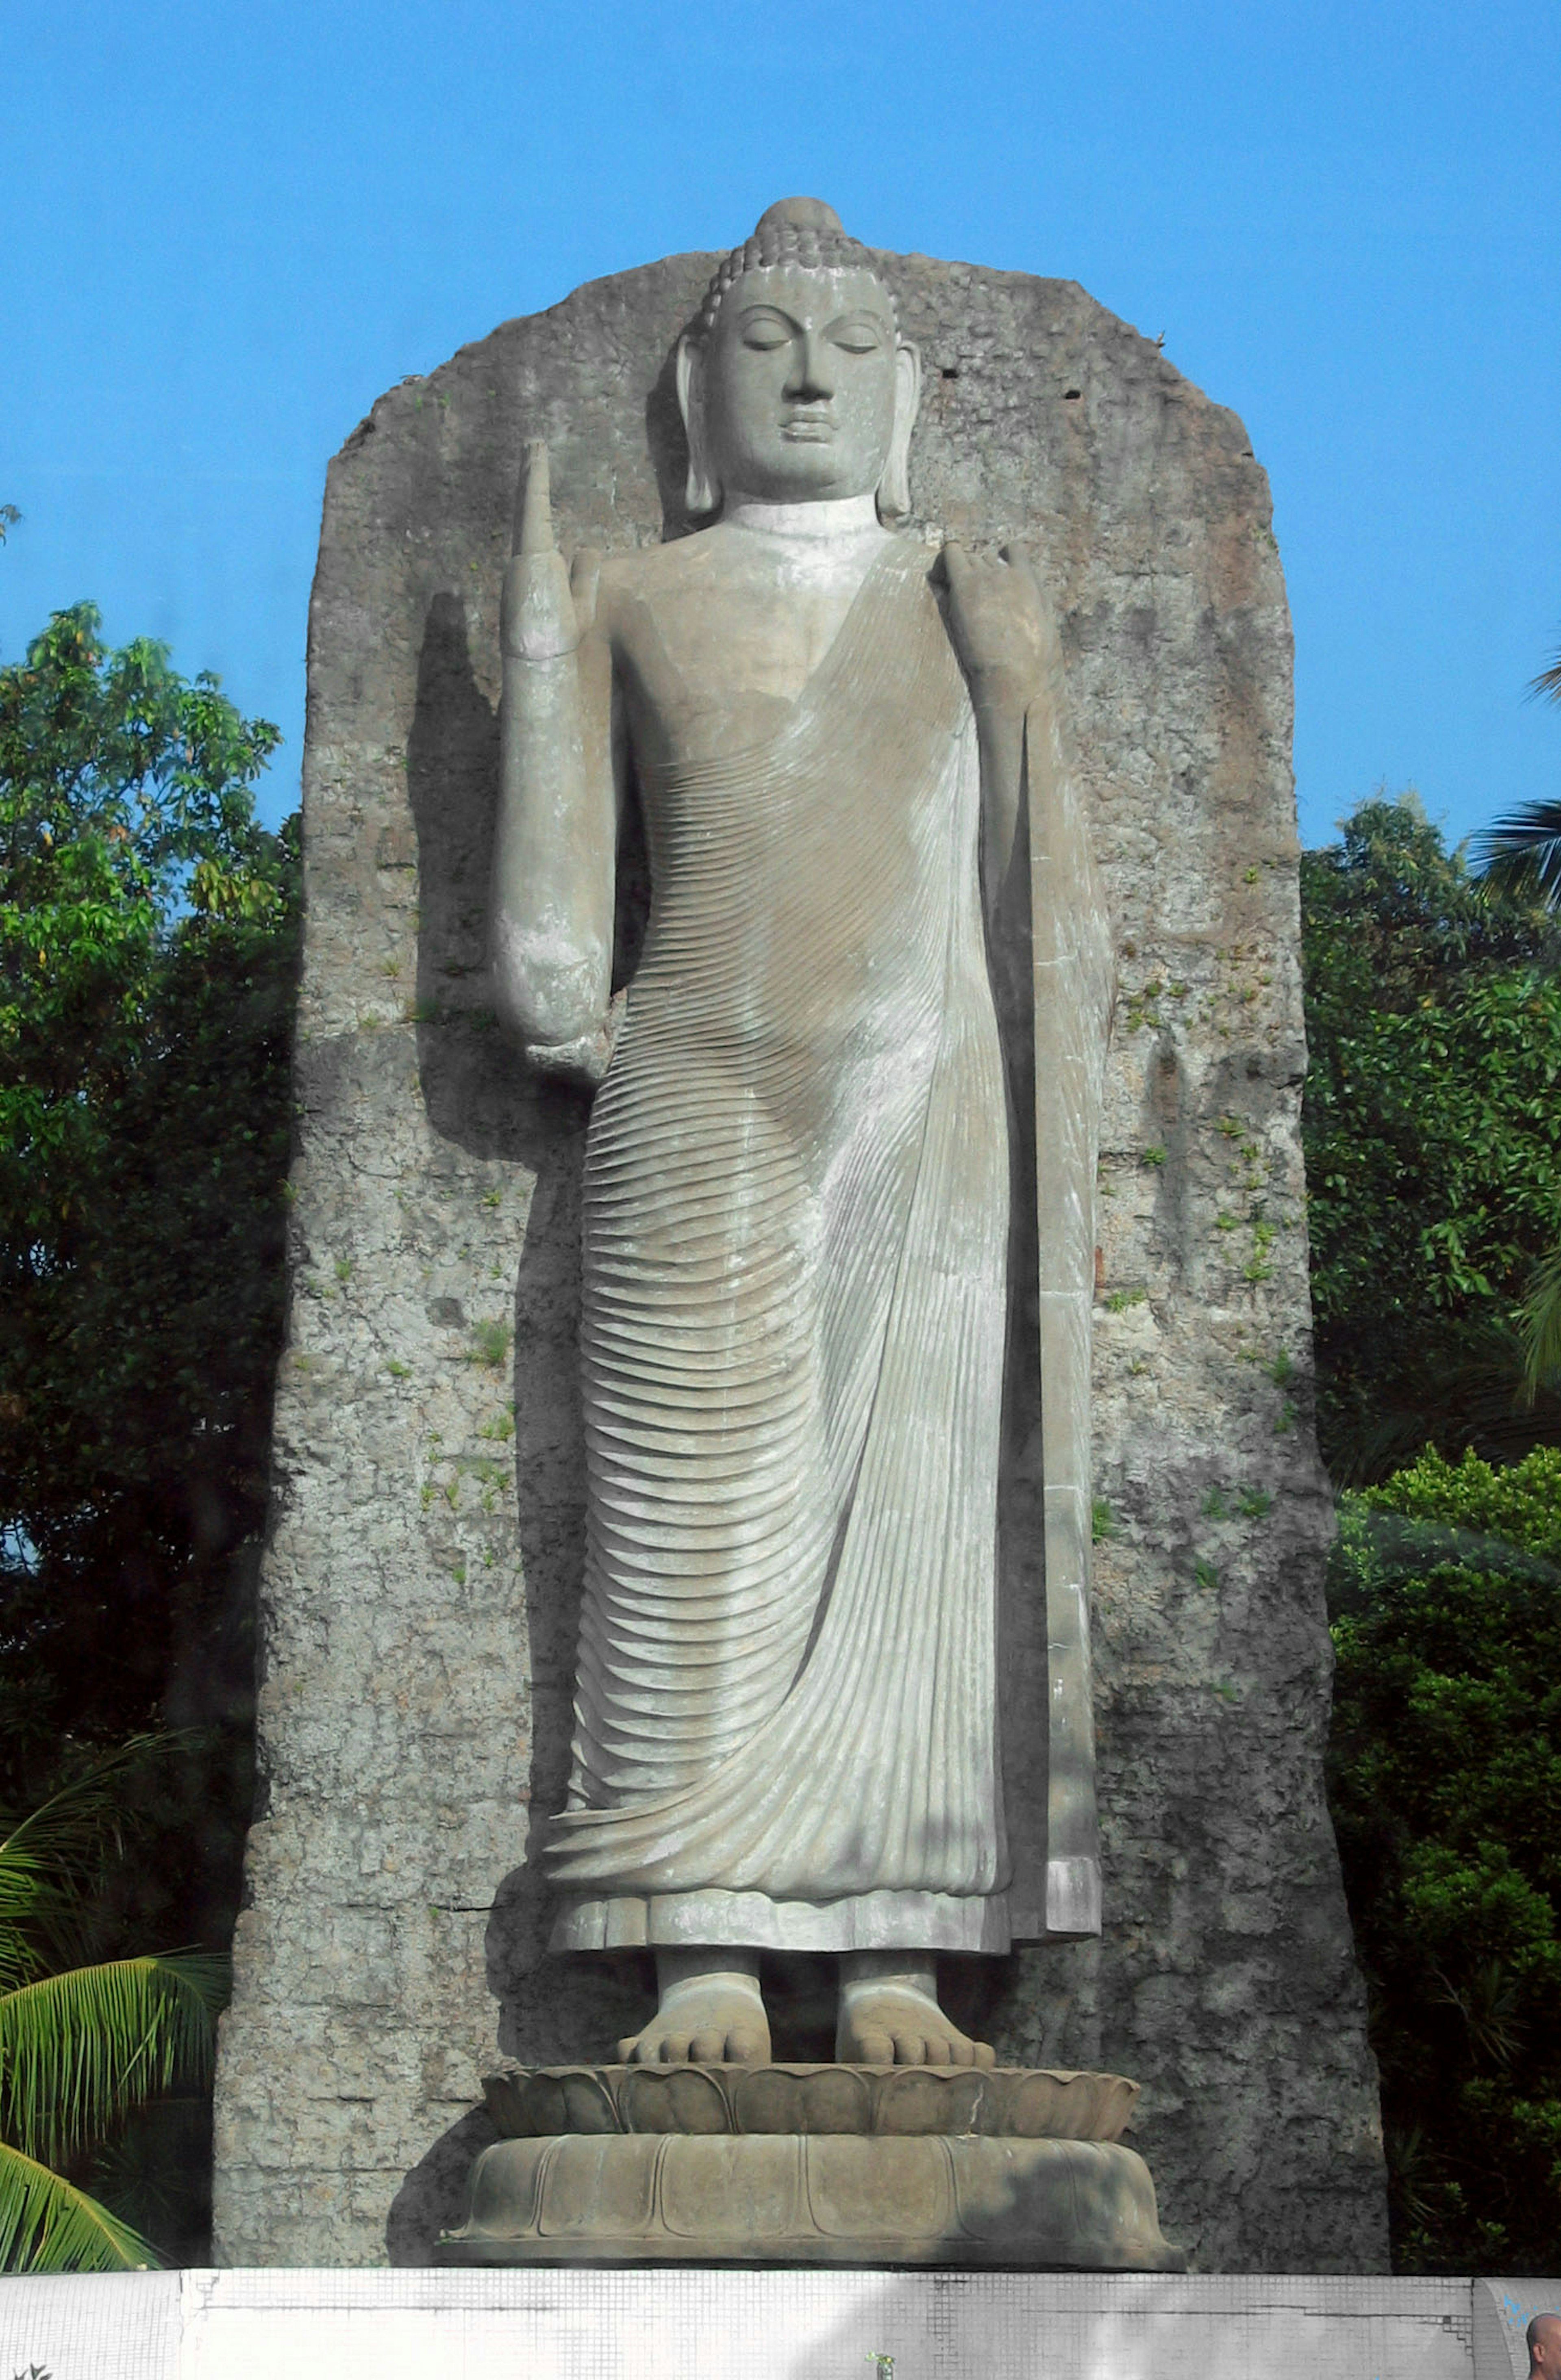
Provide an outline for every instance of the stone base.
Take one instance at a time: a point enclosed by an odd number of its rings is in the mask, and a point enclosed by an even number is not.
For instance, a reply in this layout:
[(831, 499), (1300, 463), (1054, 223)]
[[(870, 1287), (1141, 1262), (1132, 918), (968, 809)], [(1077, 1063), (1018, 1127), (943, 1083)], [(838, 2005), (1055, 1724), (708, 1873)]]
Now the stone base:
[(486, 2105), (501, 2136), (472, 2169), (468, 2223), (436, 2250), (442, 2264), (661, 2263), (991, 2266), (1014, 2270), (1180, 2272), (1186, 2260), (1161, 2237), (1149, 2168), (1118, 2141), (1139, 2092), (1123, 2077), (1090, 2072), (823, 2065), (512, 2068), (485, 2081)]
[(603, 2133), (502, 2139), (481, 2155), (472, 2173), (469, 2221), (435, 2251), (440, 2263), (468, 2265), (683, 2262), (749, 2265), (951, 2265), (1030, 2270), (1181, 2272), (1186, 2259), (1160, 2235), (1152, 2183), (1144, 2160), (1119, 2143), (952, 2135)]

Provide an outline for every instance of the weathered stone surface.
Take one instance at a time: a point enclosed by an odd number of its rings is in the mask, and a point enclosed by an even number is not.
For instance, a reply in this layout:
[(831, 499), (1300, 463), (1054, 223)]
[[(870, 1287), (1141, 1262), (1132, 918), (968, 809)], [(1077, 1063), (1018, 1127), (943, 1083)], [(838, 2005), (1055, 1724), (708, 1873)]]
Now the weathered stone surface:
[[(559, 541), (623, 549), (676, 527), (683, 476), (665, 361), (712, 266), (687, 256), (593, 285), (386, 395), (332, 467), (311, 620), (306, 815), (309, 924), (302, 1015), (292, 1329), (278, 1396), (275, 1525), (264, 1576), (261, 1808), (218, 2087), (218, 2220), (223, 2253), (239, 2263), (425, 2260), (492, 2126), (474, 2109), (495, 2048), (531, 2063), (591, 2059), (643, 2015), (646, 1976), (629, 1961), (543, 1959), (546, 1910), (524, 1859), (528, 1812), (563, 1800), (583, 1483), (574, 1366), (581, 1100), (525, 1076), (487, 1025), (482, 930), (497, 758), (497, 606), (523, 440), (549, 439)], [(1308, 1426), (1305, 1234), (1297, 1120), (1302, 1064), (1287, 613), (1265, 483), (1239, 426), (1074, 285), (912, 258), (884, 260), (928, 370), (911, 487), (922, 522), (982, 548), (1015, 534), (1034, 540), (1060, 610), (1078, 767), (1114, 916), (1120, 984), (1106, 1096), (1095, 1332), (1096, 1680), (1105, 1881), (1104, 1940), (970, 1962), (949, 2002), (1009, 2063), (1122, 2067), (1145, 2082), (1134, 2139), (1152, 2164), (1167, 2230), (1206, 2268), (1369, 2271), (1386, 2257), (1374, 2083), (1321, 1779), (1328, 1658), (1320, 1588), (1328, 1506)], [(813, 1967), (778, 1961), (777, 2058), (828, 2056)], [(1030, 1656), (1008, 1664), (1005, 1734), (1019, 1770), (1043, 1742), (1043, 1690)], [(1038, 1593), (1031, 1527), (1010, 1568)], [(1033, 1418), (1013, 1470), (1034, 1486)]]

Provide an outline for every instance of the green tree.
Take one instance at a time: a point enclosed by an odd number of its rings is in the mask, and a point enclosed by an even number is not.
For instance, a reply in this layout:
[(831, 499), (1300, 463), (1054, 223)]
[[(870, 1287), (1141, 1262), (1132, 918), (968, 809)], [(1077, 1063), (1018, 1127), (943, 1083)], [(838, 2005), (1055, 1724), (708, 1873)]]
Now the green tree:
[(1561, 1244), (1537, 1267), (1522, 1306), (1520, 1328), (1525, 1351), (1524, 1390), (1528, 1402), (1535, 1402), (1543, 1387), (1561, 1374)]
[(1454, 1465), (1431, 1451), (1379, 1487), (1344, 1497), (1329, 1585), (1336, 1661), (1330, 1791), (1359, 1949), (1368, 1976), (1392, 2176), (1396, 2260), (1403, 2270), (1553, 2271), (1561, 2253), (1561, 2036), (1554, 2019), (1561, 1975), (1561, 1449), (1538, 1448), (1513, 1467), (1494, 1468), (1470, 1452)]
[(296, 828), (273, 836), (254, 821), (252, 787), (278, 739), (270, 724), (243, 719), (211, 676), (183, 680), (157, 644), (107, 648), (91, 605), (56, 614), (20, 663), (0, 668), (0, 1801), (19, 1808), (47, 1796), (70, 1759), (165, 1724), (189, 1730), (178, 1757), (123, 1780), (149, 1826), (144, 1857), (116, 1871), (104, 1910), (121, 1947), (154, 1939), (226, 1941), (237, 1904), (242, 1831), (249, 1814), (252, 1579), (264, 1509), (270, 1393), (282, 1319), (285, 1178), (290, 1138), (288, 1051), (298, 941)]
[(135, 1741), (58, 1791), (0, 1838), (0, 2270), (46, 2272), (119, 2269), (153, 2264), (158, 2255), (128, 2219), (84, 2186), (93, 2155), (114, 2141), (138, 2107), (182, 2084), (202, 2086), (210, 2077), (215, 2016), (226, 1988), (226, 1960), (187, 1951), (81, 1962), (105, 1850), (119, 1845), (123, 1779), (154, 1746)]
[(252, 785), (279, 736), (266, 722), (244, 722), (208, 674), (189, 684), (173, 673), (165, 648), (141, 639), (116, 652), (103, 648), (96, 609), (85, 604), (54, 616), (21, 664), (0, 671), (0, 1184), (10, 1220), (31, 1232), (26, 1259), (33, 1272), (49, 1269), (52, 1239), (100, 1145), (101, 1101), (131, 1070), (143, 1046), (157, 980), (155, 963), (185, 905), (208, 917), (268, 917), (279, 906), (279, 890), (253, 818)]
[(1548, 1378), (1525, 1397), (1522, 1310), (1538, 1266), (1555, 1245), (1561, 1215), (1561, 978), (1555, 966), (1556, 928), (1541, 902), (1481, 883), (1411, 800), (1375, 797), (1345, 820), (1340, 842), (1302, 860), (1302, 917), (1311, 1064), (1304, 1108), (1322, 1439), (1335, 1477), (1378, 1477), (1429, 1441), (1509, 1460), (1561, 1436), (1561, 1394)]
[[(1561, 799), (1529, 804), (1499, 820), (1474, 839), (1474, 846), (1485, 882), (1499, 892), (1543, 904), (1553, 915), (1561, 913)], [(1525, 1388), (1531, 1399), (1545, 1378), (1561, 1372), (1561, 1245), (1559, 1242), (1534, 1277), (1524, 1304), (1521, 1327), (1525, 1346)], [(1561, 660), (1560, 656), (1532, 682), (1531, 693), (1561, 703)]]
[(1525, 805), (1484, 829), (1474, 842), (1485, 882), (1528, 899), (1543, 901), (1552, 911), (1561, 910), (1561, 800), (1552, 799)]
[[(1478, 866), (1488, 883), (1524, 898), (1542, 901), (1553, 911), (1561, 910), (1561, 799), (1530, 803), (1498, 820), (1473, 839)], [(1561, 654), (1531, 683), (1531, 695), (1561, 704)]]

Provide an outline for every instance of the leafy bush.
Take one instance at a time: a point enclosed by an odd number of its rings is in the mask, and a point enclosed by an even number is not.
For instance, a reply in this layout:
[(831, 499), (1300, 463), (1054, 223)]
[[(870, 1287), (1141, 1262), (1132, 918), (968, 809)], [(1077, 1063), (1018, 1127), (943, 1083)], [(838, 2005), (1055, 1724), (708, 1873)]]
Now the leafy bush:
[(1337, 1664), (1331, 1764), (1332, 1801), (1360, 1952), (1372, 1990), (1372, 2035), (1381, 2067), (1398, 2269), (1409, 2271), (1545, 2271), (1561, 2262), (1561, 1450), (1543, 1447), (1506, 1470), (1468, 1453), (1454, 1465), (1430, 1451), (1380, 1487), (1344, 1497), (1329, 1587)]

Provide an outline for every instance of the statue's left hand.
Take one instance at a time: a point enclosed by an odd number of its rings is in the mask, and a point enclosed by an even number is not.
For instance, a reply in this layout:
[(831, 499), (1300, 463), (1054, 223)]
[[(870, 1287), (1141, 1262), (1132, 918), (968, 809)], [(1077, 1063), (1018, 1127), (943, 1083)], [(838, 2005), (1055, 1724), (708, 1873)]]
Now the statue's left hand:
[(934, 575), (947, 588), (947, 625), (978, 706), (987, 701), (1003, 710), (1023, 710), (1041, 690), (1052, 633), (1047, 603), (1034, 568), (1020, 548), (1005, 545), (996, 559), (976, 558), (955, 541), (945, 543)]
[(533, 1072), (559, 1078), (593, 1090), (605, 1075), (625, 1013), (627, 991), (620, 989), (613, 997), (607, 1015), (593, 1031), (564, 1043), (526, 1043), (525, 1055)]

